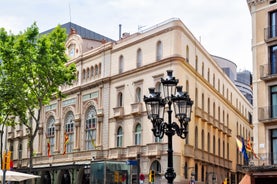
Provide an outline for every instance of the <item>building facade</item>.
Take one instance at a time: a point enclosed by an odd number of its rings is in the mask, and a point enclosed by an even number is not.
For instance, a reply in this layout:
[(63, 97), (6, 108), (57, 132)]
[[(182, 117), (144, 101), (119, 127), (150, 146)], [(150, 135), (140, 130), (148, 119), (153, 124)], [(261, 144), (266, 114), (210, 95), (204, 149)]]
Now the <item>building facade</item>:
[[(179, 83), (194, 102), (192, 118), (189, 124), (189, 136), (184, 140), (174, 135), (173, 142), (174, 169), (177, 175), (174, 183), (189, 183), (192, 177), (199, 183), (221, 183), (225, 178), (229, 178), (232, 183), (237, 183), (241, 174), (238, 166), (243, 164), (243, 157), (237, 150), (235, 137), (239, 135), (245, 138), (252, 137), (252, 125), (249, 117), (252, 113), (252, 106), (217, 64), (212, 57), (179, 19), (170, 19), (141, 32), (133, 34), (127, 34), (117, 41), (93, 40), (88, 40), (81, 37), (76, 30), (71, 32), (66, 45), (68, 54), (71, 58), (69, 63), (76, 63), (78, 74), (77, 80), (70, 86), (61, 86), (62, 92), (67, 95), (65, 99), (53, 99), (49, 105), (44, 107), (41, 119), (40, 131), (35, 142), (36, 153), (34, 153), (34, 171), (42, 176), (40, 183), (89, 183), (90, 173), (90, 164), (96, 161), (118, 161), (139, 160), (139, 173), (145, 174), (145, 183), (150, 169), (155, 171), (155, 183), (167, 183), (164, 177), (167, 167), (167, 136), (159, 140), (153, 136), (151, 123), (147, 118), (143, 95), (148, 95), (148, 87), (154, 87), (159, 91), (161, 87), (161, 78), (165, 78), (167, 69), (173, 70), (173, 75), (179, 79)], [(14, 169), (21, 170), (28, 168), (28, 146), (25, 128), (18, 125), (8, 130), (8, 142), (13, 153)], [(98, 46), (85, 50), (90, 43)], [(129, 177), (135, 178), (137, 171)], [(173, 117), (173, 121), (178, 121)]]
[(275, 0), (247, 0), (247, 1), (252, 19), (252, 37), (253, 71), (253, 110), (254, 140), (254, 151), (259, 154), (261, 160), (254, 159), (247, 168), (252, 176), (252, 182), (257, 184), (265, 182), (272, 183), (277, 183), (276, 163), (277, 153), (276, 131), (277, 133), (276, 104), (276, 94), (275, 90), (277, 87), (276, 68), (277, 70), (276, 59), (277, 38), (276, 35), (277, 31), (276, 27), (277, 13), (277, 4)]

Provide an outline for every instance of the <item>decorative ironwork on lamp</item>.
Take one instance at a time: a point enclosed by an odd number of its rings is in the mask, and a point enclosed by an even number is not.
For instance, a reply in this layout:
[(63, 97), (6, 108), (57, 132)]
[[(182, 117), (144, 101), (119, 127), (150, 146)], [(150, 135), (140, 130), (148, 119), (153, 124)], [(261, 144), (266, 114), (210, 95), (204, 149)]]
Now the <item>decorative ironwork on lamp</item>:
[[(166, 134), (168, 137), (168, 166), (167, 170), (165, 174), (165, 178), (167, 179), (169, 184), (173, 183), (174, 178), (175, 179), (176, 175), (173, 168), (173, 156), (172, 141), (172, 137), (176, 134), (183, 139), (187, 138), (188, 130), (188, 124), (191, 119), (191, 115), (193, 102), (190, 98), (187, 92), (182, 92), (182, 86), (177, 86), (179, 80), (172, 76), (173, 72), (172, 70), (167, 70), (167, 75), (165, 79), (161, 78), (161, 82), (163, 86), (164, 98), (162, 98), (160, 92), (155, 92), (155, 88), (149, 88), (149, 96), (144, 96), (144, 100), (146, 107), (148, 118), (152, 123), (153, 126), (152, 129), (154, 136), (161, 138)], [(171, 108), (173, 102), (174, 108), (175, 116), (180, 123), (172, 122), (172, 110)], [(166, 104), (169, 106), (167, 111), (168, 115), (168, 120), (166, 123), (164, 120), (164, 114)]]

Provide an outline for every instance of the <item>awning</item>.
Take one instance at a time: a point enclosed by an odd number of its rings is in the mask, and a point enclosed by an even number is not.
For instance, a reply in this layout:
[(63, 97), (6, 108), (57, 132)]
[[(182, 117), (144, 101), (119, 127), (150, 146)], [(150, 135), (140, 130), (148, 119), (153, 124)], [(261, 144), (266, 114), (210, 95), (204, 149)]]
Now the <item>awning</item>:
[(250, 175), (246, 174), (239, 183), (240, 184), (251, 184), (251, 179)]

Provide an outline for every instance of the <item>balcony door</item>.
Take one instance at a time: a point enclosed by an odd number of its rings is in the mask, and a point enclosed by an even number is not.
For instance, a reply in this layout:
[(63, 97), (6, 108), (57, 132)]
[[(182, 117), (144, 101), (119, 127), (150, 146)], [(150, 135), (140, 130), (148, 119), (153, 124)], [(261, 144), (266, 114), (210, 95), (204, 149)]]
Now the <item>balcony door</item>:
[(273, 11), (275, 12), (271, 12), (270, 15), (270, 34), (271, 38), (276, 37), (277, 35), (277, 28), (276, 30), (277, 22), (277, 11)]
[(270, 71), (271, 73), (269, 74), (277, 74), (277, 45), (270, 47)]
[(271, 111), (271, 118), (277, 118), (277, 86), (273, 86), (270, 88), (271, 92), (270, 90), (271, 96), (271, 109), (270, 107)]
[(277, 164), (277, 129), (272, 129), (271, 132), (271, 151), (272, 149), (271, 158), (272, 164)]

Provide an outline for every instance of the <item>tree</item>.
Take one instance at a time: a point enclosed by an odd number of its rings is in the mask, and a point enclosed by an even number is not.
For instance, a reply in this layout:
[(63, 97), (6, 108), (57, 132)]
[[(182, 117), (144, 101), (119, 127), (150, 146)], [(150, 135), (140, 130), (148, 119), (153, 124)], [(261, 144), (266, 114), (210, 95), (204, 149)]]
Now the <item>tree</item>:
[(76, 69), (75, 64), (67, 64), (68, 59), (65, 53), (65, 44), (67, 37), (65, 30), (58, 25), (50, 34), (40, 35), (36, 22), (23, 32), (20, 32), (17, 36), (7, 32), (3, 29), (0, 29), (0, 59), (2, 60), (1, 69), (5, 80), (0, 80), (2, 86), (4, 86), (4, 92), (13, 97), (8, 105), (12, 111), (11, 114), (19, 118), (19, 122), (25, 125), (28, 131), (30, 159), (29, 163), (31, 172), (33, 165), (33, 142), (38, 132), (40, 123), (41, 111), (43, 106), (49, 104), (51, 98), (56, 97), (60, 98), (62, 94), (58, 87), (65, 84), (70, 85), (76, 79)]

